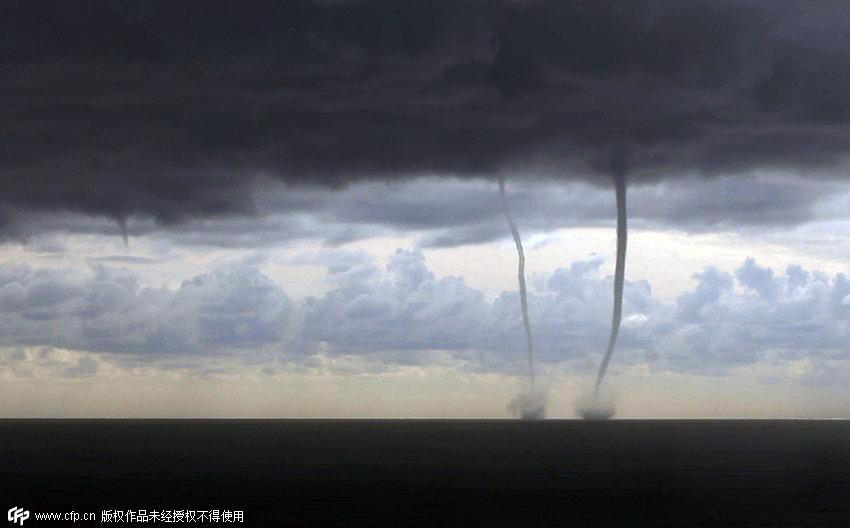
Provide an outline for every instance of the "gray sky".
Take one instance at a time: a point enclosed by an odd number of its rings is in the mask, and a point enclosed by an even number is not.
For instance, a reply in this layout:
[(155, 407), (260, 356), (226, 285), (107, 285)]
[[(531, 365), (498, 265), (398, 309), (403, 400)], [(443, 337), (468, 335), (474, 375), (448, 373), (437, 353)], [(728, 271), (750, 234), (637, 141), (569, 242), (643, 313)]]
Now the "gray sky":
[(510, 208), (526, 244), (531, 322), (552, 416), (573, 416), (604, 350), (611, 315), (615, 206), (608, 167), (619, 155), (628, 166), (630, 239), (621, 335), (610, 380), (622, 416), (850, 416), (850, 180), (850, 81), (846, 3), (655, 1), (619, 2), (412, 2), (346, 1), (258, 2), (247, 5), (100, 2), (12, 6), (1, 24), (0, 61), (9, 81), (3, 83), (0, 229), (0, 414), (12, 416), (507, 416), (506, 405), (521, 386), (525, 359), (513, 247), (498, 199), (497, 179), (506, 178)]

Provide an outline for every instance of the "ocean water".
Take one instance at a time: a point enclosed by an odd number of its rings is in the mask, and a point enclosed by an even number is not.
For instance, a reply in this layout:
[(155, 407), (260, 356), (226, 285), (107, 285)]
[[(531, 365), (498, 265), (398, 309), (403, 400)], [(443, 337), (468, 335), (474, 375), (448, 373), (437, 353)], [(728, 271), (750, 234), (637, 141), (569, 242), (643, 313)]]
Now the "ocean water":
[[(210, 522), (206, 525), (277, 526), (692, 526), (803, 527), (850, 526), (850, 421), (694, 420), (617, 420), (602, 422), (555, 420), (532, 422), (489, 420), (0, 420), (0, 510), (21, 506), (32, 514), (23, 526), (108, 526), (116, 523), (99, 522), (104, 511), (242, 511), (243, 523)], [(34, 512), (96, 513), (98, 521), (59, 522), (35, 520)], [(131, 526), (177, 525), (149, 521)]]

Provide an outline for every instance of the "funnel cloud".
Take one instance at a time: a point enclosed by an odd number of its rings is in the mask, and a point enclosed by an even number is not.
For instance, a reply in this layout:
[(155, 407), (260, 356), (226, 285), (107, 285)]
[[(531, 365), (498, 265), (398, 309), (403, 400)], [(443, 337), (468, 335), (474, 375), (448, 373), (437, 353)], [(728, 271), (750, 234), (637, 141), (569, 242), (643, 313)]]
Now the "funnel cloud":
[(626, 152), (619, 152), (612, 155), (611, 164), (611, 171), (614, 182), (617, 208), (617, 230), (616, 261), (615, 265), (613, 307), (611, 330), (606, 351), (599, 368), (595, 385), (594, 394), (598, 397), (600, 387), (605, 375), (616, 345), (622, 317), (622, 307), (627, 239), (628, 230), (627, 225), (626, 190)]
[(521, 237), (514, 221), (510, 213), (506, 198), (505, 183), (504, 177), (499, 179), (499, 189), (502, 208), (516, 246), (518, 258), (518, 269), (517, 274), (524, 331), (526, 339), (527, 351), (528, 375), (529, 383), (532, 394), (535, 389), (535, 378), (534, 361), (533, 342), (529, 316), (528, 313), (527, 292), (525, 272), (525, 257)]
[(527, 290), (525, 272), (525, 257), (521, 237), (517, 227), (512, 217), (507, 203), (504, 176), (499, 181), (500, 200), (503, 212), (510, 229), (516, 247), (518, 259), (518, 268), (517, 272), (521, 311), (524, 331), (526, 337), (529, 391), (521, 393), (508, 407), (514, 415), (526, 419), (543, 419), (545, 415), (545, 395), (536, 391), (535, 386), (535, 373), (533, 343), (530, 321), (528, 313)]

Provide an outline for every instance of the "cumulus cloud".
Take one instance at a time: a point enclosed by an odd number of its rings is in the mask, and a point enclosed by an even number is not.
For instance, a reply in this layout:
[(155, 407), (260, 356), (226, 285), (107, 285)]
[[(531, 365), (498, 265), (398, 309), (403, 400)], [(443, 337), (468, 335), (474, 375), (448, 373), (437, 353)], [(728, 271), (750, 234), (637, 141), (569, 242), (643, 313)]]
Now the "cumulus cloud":
[[(96, 354), (62, 363), (62, 375), (74, 378), (98, 374), (97, 353), (131, 361), (176, 363), (193, 358), (237, 357), (276, 370), (321, 369), (327, 357), (356, 375), (399, 366), (453, 366), (469, 371), (524, 375), (525, 361), (522, 322), (516, 309), (518, 292), (506, 291), (493, 298), (466, 283), (461, 277), (436, 277), (416, 249), (399, 249), (384, 265), (365, 253), (331, 250), (299, 256), (302, 262), (326, 263), (328, 288), (323, 294), (295, 302), (286, 295), (285, 286), (264, 275), (256, 258), (221, 263), (213, 270), (187, 279), (177, 288), (142, 287), (132, 271), (99, 262), (83, 273), (0, 264), (0, 347), (42, 347)], [(808, 362), (815, 366), (847, 357), (850, 338), (850, 282), (843, 273), (832, 277), (794, 265), (779, 273), (748, 259), (732, 273), (710, 267), (694, 275), (695, 285), (672, 302), (659, 301), (646, 281), (626, 282), (620, 354), (613, 368), (641, 364), (653, 369), (719, 375), (732, 368), (764, 362)], [(556, 368), (592, 374), (607, 338), (613, 277), (601, 274), (602, 258), (594, 257), (533, 277), (528, 301), (542, 372)]]
[[(241, 261), (186, 280), (177, 289), (141, 287), (131, 270), (94, 264), (85, 274), (58, 270), (34, 269), (29, 266), (0, 266), (0, 304), (3, 316), (0, 320), (5, 345), (45, 345), (77, 350), (136, 355), (151, 358), (173, 355), (217, 354), (221, 351), (263, 346), (285, 340), (292, 303), (279, 287), (258, 271), (255, 263)], [(81, 365), (81, 372), (89, 368)]]
[(724, 291), (730, 290), (733, 286), (733, 280), (730, 274), (710, 267), (692, 276), (698, 281), (698, 285), (694, 290), (684, 293), (677, 299), (678, 317), (687, 321), (698, 321), (717, 317), (704, 312), (719, 308), (718, 302)]
[[(758, 266), (754, 258), (747, 258), (743, 266), (736, 270), (736, 277), (740, 284), (752, 290), (765, 299), (772, 300), (776, 297), (778, 290), (780, 286), (774, 276), (772, 269)], [(792, 276), (787, 280), (797, 282), (805, 279), (802, 268), (792, 270)]]
[(372, 262), (333, 271), (330, 279), (333, 287), (326, 296), (308, 300), (305, 313), (305, 336), (332, 346), (334, 350), (343, 353), (367, 353), (406, 350), (447, 350), (462, 352), (475, 346), (474, 337), (488, 315), (483, 293), (466, 285), (462, 278), (450, 277), (438, 279), (426, 267), (421, 253), (400, 250), (389, 261), (386, 272), (382, 272)]

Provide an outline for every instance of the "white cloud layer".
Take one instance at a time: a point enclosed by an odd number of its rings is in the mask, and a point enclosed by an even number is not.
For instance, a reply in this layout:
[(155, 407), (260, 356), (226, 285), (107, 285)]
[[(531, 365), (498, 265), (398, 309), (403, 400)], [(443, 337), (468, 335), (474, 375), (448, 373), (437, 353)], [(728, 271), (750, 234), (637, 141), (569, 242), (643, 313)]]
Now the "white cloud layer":
[[(524, 371), (523, 333), (516, 291), (504, 292), (492, 299), (460, 277), (436, 277), (419, 251), (399, 249), (385, 264), (362, 252), (331, 250), (303, 255), (295, 260), (327, 268), (328, 289), (323, 294), (296, 301), (286, 294), (286, 285), (262, 273), (259, 258), (245, 258), (219, 264), (211, 271), (185, 279), (179, 287), (143, 287), (134, 272), (114, 262), (95, 262), (84, 272), (17, 264), (0, 264), (0, 345), (10, 350), (4, 360), (7, 367), (26, 360), (33, 346), (95, 353), (63, 367), (61, 377), (97, 376), (98, 358), (105, 355), (124, 364), (190, 365), (202, 372), (220, 357), (264, 366), (270, 372), (331, 369), (352, 374), (375, 373), (399, 368), (452, 366), (464, 372), (521, 375)], [(718, 376), (748, 365), (794, 365), (794, 377), (804, 383), (850, 385), (843, 363), (850, 359), (850, 282), (843, 273), (830, 276), (794, 265), (779, 273), (748, 258), (732, 274), (709, 266), (694, 275), (695, 285), (670, 303), (655, 298), (647, 280), (626, 283), (621, 340), (614, 359), (614, 373), (638, 367), (656, 371)], [(531, 278), (529, 305), (539, 362), (545, 372), (588, 373), (595, 368), (609, 330), (612, 278), (601, 273), (602, 257), (593, 257)]]

